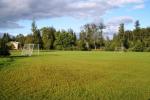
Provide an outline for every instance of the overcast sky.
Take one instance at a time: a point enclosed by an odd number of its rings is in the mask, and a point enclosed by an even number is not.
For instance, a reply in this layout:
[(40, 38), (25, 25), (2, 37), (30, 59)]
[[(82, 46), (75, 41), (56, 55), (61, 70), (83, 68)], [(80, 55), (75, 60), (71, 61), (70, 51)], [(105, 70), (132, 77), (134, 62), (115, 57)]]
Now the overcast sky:
[(27, 34), (31, 33), (31, 22), (33, 18), (36, 20), (38, 28), (40, 28), (46, 26), (53, 26), (57, 29), (66, 29), (71, 28), (78, 32), (80, 31), (80, 27), (85, 24), (87, 23), (94, 22), (103, 22), (108, 26), (106, 30), (104, 31), (110, 31), (108, 32), (112, 33), (116, 32), (120, 23), (125, 23), (126, 27), (126, 29), (133, 29), (134, 24), (135, 20), (140, 20), (141, 26), (144, 27), (150, 26), (150, 0), (0, 0), (0, 33), (7, 32), (12, 34), (15, 35), (20, 33)]

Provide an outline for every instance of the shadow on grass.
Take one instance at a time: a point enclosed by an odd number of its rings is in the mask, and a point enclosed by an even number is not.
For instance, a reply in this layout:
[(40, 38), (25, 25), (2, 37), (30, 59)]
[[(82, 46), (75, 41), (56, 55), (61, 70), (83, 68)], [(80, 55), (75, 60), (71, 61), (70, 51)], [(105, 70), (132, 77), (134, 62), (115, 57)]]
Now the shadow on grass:
[(22, 58), (20, 59), (28, 57), (26, 56), (7, 56), (5, 57), (0, 57), (0, 71), (4, 68), (12, 64), (16, 59), (18, 59)]
[[(32, 58), (40, 57), (44, 55), (32, 55), (32, 56), (11, 55), (12, 56), (0, 57), (0, 72), (4, 68), (12, 64), (13, 62), (16, 61), (17, 59), (25, 59), (25, 58), (29, 58), (32, 57)], [(57, 54), (48, 54), (48, 57), (50, 55), (50, 56), (61, 56)], [(45, 55), (44, 56), (45, 56)]]
[(12, 57), (0, 57), (1, 61), (0, 59), (0, 71), (5, 67), (11, 64), (14, 60), (14, 58)]

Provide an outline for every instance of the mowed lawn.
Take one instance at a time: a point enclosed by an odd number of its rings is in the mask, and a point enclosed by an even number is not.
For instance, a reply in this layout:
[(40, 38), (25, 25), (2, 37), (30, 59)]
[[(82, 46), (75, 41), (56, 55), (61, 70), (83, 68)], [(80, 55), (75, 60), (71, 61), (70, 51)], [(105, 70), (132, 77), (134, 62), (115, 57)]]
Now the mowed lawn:
[[(0, 100), (150, 100), (150, 53), (139, 53), (127, 52), (123, 53), (115, 52), (109, 52), (93, 51), (89, 52), (75, 51), (53, 51), (49, 52), (42, 52), (39, 56), (25, 57), (13, 56), (10, 58), (0, 58)], [(13, 55), (19, 55), (18, 53)]]

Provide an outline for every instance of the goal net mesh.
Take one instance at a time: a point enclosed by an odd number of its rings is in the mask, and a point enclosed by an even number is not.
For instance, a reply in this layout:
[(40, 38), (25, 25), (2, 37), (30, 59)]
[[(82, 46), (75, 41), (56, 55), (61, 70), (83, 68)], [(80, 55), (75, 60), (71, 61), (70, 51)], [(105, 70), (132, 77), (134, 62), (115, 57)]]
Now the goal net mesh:
[(35, 55), (39, 55), (39, 44), (24, 44), (21, 55), (24, 56), (30, 56)]

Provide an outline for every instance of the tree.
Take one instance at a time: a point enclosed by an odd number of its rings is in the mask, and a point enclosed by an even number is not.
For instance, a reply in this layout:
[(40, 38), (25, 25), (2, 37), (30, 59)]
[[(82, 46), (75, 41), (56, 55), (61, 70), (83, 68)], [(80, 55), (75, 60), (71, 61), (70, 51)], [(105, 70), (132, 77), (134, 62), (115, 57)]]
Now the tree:
[(123, 46), (124, 47), (125, 38), (125, 34), (123, 33), (125, 33), (124, 28), (124, 24), (122, 22), (119, 27), (119, 31), (118, 35), (119, 33), (120, 46), (121, 48)]
[(64, 30), (63, 29), (60, 33), (60, 31), (56, 32), (56, 38), (55, 45), (56, 49), (65, 50), (73, 50), (75, 45), (74, 44), (74, 35), (73, 34), (68, 32)]
[(42, 39), (41, 34), (39, 29), (37, 29), (36, 23), (33, 19), (32, 25), (30, 26), (32, 26), (31, 31), (32, 29), (33, 39), (33, 43), (35, 44), (39, 44), (41, 49), (43, 47), (42, 43)]
[(25, 43), (28, 44), (33, 43), (33, 35), (32, 34), (28, 34), (25, 38)]
[(124, 31), (125, 33), (124, 28), (124, 24), (122, 22), (119, 27), (119, 34), (123, 36), (124, 36)]
[(139, 39), (135, 45), (134, 47), (133, 45), (132, 51), (143, 52), (144, 50), (144, 45), (143, 44)]
[(4, 33), (3, 38), (2, 36), (2, 40), (3, 40), (7, 43), (11, 40), (10, 37), (11, 36), (7, 33)]
[(124, 29), (124, 25), (122, 24), (120, 24), (119, 30), (118, 34), (113, 37), (113, 40), (111, 44), (114, 43), (116, 44), (114, 45), (120, 46), (122, 45), (126, 50), (133, 51), (139, 51), (141, 52), (146, 51), (150, 51), (150, 28), (140, 28), (140, 26), (139, 21), (136, 21), (135, 25), (135, 29), (133, 31), (129, 30), (125, 31)]
[(51, 27), (45, 27), (41, 29), (42, 34), (42, 38), (43, 44), (44, 49), (54, 49), (55, 33), (56, 32), (55, 28)]
[(135, 23), (135, 28), (133, 32), (134, 32), (133, 36), (134, 34), (134, 39), (137, 43), (137, 40), (141, 40), (142, 43), (142, 36), (141, 32), (140, 23), (138, 19)]
[(4, 34), (2, 38), (1, 40), (0, 38), (0, 56), (9, 56), (10, 55), (9, 48), (7, 45), (8, 41), (9, 43), (9, 38), (10, 40), (9, 34), (5, 33)]
[(34, 19), (31, 26), (31, 30), (34, 35), (37, 29), (36, 23)]
[(91, 43), (93, 34), (91, 29), (91, 25), (89, 24), (87, 24), (83, 26), (83, 32), (85, 35), (84, 36), (84, 40), (86, 45), (85, 45), (87, 49), (87, 50), (91, 49), (90, 45)]
[(90, 28), (91, 28), (92, 35), (92, 39), (94, 43), (94, 47), (96, 51), (97, 48), (97, 41), (99, 36), (98, 35), (98, 29), (96, 25), (97, 24), (91, 24)]
[(138, 30), (140, 29), (140, 24), (138, 19), (135, 23), (135, 29)]
[(97, 27), (98, 27), (98, 34), (99, 32), (98, 37), (98, 43), (99, 47), (103, 47), (105, 44), (104, 43), (103, 30), (107, 27), (103, 24), (105, 23), (100, 22), (102, 23), (99, 23)]
[(80, 50), (88, 50), (87, 46), (86, 45), (86, 34), (83, 30), (82, 32), (81, 30), (80, 35), (78, 43), (78, 46)]
[(96, 45), (97, 31), (97, 26), (96, 25), (92, 23), (93, 24), (86, 24), (84, 25), (81, 33), (80, 34), (81, 40), (82, 38), (82, 43), (85, 44), (86, 47), (84, 47), (88, 50), (92, 49), (94, 47), (96, 50)]
[(108, 51), (113, 51), (113, 48), (111, 46), (112, 41), (110, 40), (108, 36), (106, 37), (105, 46), (105, 50)]
[(71, 36), (71, 41), (72, 39), (71, 44), (72, 47), (76, 46), (77, 40), (76, 33), (72, 30), (74, 29), (69, 29), (68, 32)]
[(16, 41), (19, 42), (20, 42), (21, 46), (22, 47), (23, 47), (25, 42), (25, 38), (23, 34), (20, 34), (16, 36)]
[(40, 31), (41, 30), (37, 29), (34, 34), (33, 37), (34, 37), (33, 40), (34, 44), (39, 44), (41, 49), (43, 47), (42, 43), (43, 43)]
[(99, 33), (100, 38), (103, 38), (103, 29), (105, 29), (107, 27), (103, 24), (105, 23), (100, 22), (102, 23), (99, 23), (98, 28), (100, 31), (100, 35)]
[(90, 24), (87, 24), (83, 26), (82, 33), (81, 31), (80, 36), (82, 36), (82, 42), (83, 40), (82, 44), (84, 41), (86, 45), (85, 45), (87, 49), (94, 49), (92, 48), (97, 49), (98, 46), (99, 48), (104, 46), (103, 30), (104, 28), (105, 30), (105, 25), (102, 23), (100, 23), (97, 25), (93, 23)]

